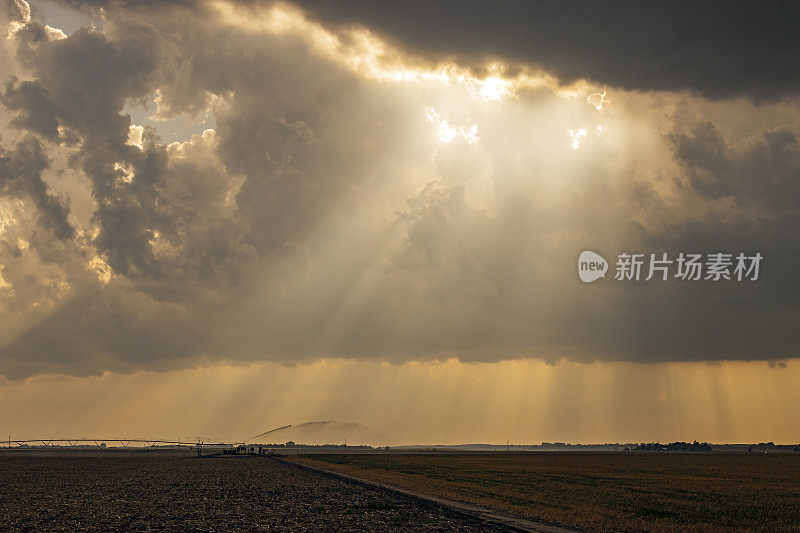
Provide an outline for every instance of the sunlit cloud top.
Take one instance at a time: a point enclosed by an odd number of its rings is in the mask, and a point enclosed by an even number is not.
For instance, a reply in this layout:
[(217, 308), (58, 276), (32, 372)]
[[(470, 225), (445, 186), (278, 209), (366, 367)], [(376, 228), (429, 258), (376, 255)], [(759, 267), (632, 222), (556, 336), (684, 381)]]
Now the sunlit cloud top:
[(526, 69), (513, 75), (506, 75), (507, 66), (495, 61), (484, 66), (487, 76), (477, 77), (466, 68), (454, 63), (426, 65), (422, 61), (388, 44), (365, 28), (350, 28), (342, 30), (337, 34), (308, 19), (300, 8), (288, 3), (277, 3), (265, 6), (244, 6), (222, 0), (209, 0), (208, 4), (212, 14), (224, 23), (251, 32), (263, 31), (275, 35), (293, 34), (303, 37), (316, 52), (342, 64), (355, 73), (367, 79), (403, 83), (420, 83), (431, 82), (462, 86), (472, 91), (475, 96), (488, 101), (499, 101), (522, 89), (550, 88), (562, 91), (564, 95), (573, 97), (589, 88), (588, 84), (581, 82), (563, 88), (555, 78), (541, 71)]

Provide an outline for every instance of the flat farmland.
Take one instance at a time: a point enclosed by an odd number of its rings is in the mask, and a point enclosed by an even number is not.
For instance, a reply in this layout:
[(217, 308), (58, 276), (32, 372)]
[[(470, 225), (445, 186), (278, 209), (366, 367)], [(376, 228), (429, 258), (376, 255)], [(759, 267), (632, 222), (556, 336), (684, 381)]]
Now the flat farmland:
[(545, 453), (498, 453), (370, 454), (295, 456), (295, 461), (424, 494), (487, 507), (505, 514), (591, 531), (800, 531), (800, 454), (598, 453)]
[(399, 495), (346, 482), (262, 457), (158, 457), (147, 454), (124, 456), (79, 457), (0, 456), (0, 531), (298, 531), (481, 531), (485, 529), (478, 523)]

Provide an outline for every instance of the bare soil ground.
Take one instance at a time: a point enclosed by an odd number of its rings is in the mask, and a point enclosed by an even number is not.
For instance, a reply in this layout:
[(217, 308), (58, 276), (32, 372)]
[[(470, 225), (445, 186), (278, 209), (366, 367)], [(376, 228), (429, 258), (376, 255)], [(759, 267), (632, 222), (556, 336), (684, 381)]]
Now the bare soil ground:
[(437, 454), (373, 454), (293, 456), (291, 460), (420, 493), (482, 506), (510, 515), (592, 531), (800, 531), (800, 454), (598, 453), (441, 453)]
[(374, 531), (481, 531), (479, 524), (401, 496), (356, 485), (259, 457), (209, 457), (201, 458), (165, 456), (41, 457), (19, 456), (0, 456), (0, 531)]

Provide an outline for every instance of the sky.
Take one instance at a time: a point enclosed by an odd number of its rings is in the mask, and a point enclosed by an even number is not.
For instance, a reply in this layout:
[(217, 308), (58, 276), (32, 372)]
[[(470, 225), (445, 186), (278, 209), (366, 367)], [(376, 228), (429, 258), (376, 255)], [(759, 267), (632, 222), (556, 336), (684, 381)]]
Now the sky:
[[(792, 24), (799, 7), (789, 3), (660, 3), (606, 6), (583, 2), (502, 2), (489, 11), (483, 2), (289, 2), (209, 0), (199, 2), (2, 0), (0, 15), (0, 401), (0, 431), (16, 436), (203, 436), (235, 441), (287, 423), (325, 422), (300, 439), (377, 444), (483, 442), (800, 441), (793, 414), (797, 411), (800, 235), (799, 37)], [(605, 264), (605, 277), (586, 282), (578, 270), (582, 251), (594, 251)], [(681, 260), (697, 253), (704, 269), (698, 279), (680, 277)], [(640, 277), (624, 269), (625, 257), (645, 260)], [(658, 258), (668, 271), (647, 272)]]

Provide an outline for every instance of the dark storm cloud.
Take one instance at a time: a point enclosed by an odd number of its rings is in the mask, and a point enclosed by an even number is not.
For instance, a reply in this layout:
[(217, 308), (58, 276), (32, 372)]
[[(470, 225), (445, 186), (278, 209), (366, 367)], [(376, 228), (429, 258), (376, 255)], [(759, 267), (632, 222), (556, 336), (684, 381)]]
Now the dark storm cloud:
[(31, 198), (39, 213), (39, 224), (44, 228), (51, 231), (59, 240), (67, 240), (72, 238), (74, 234), (74, 229), (67, 219), (69, 209), (67, 204), (61, 199), (51, 193), (47, 185), (42, 179), (41, 175), (44, 170), (49, 167), (50, 162), (37, 139), (33, 137), (26, 137), (18, 143), (12, 151), (6, 152), (0, 146), (0, 194)]
[[(133, 22), (128, 24), (119, 35), (110, 37), (87, 28), (79, 29), (66, 38), (52, 41), (40, 33), (35, 22), (20, 31), (18, 58), (31, 69), (35, 79), (21, 82), (8, 81), (2, 101), (8, 109), (19, 112), (12, 124), (38, 133), (52, 140), (57, 136), (57, 123), (64, 129), (66, 139), (81, 140), (71, 160), (83, 170), (92, 183), (92, 192), (97, 205), (93, 218), (99, 230), (93, 244), (116, 273), (136, 278), (166, 278), (183, 277), (193, 272), (206, 279), (205, 271), (215, 271), (218, 257), (239, 257), (237, 253), (220, 243), (237, 243), (237, 237), (226, 232), (227, 223), (223, 222), (210, 227), (198, 223), (210, 200), (202, 195), (216, 194), (214, 201), (223, 202), (226, 190), (225, 184), (207, 171), (178, 164), (176, 168), (186, 168), (185, 175), (168, 166), (166, 148), (151, 128), (145, 130), (143, 150), (127, 144), (131, 117), (120, 114), (126, 102), (145, 97), (156, 88), (164, 45), (161, 35), (150, 26)], [(185, 254), (172, 261), (157, 261), (151, 244), (157, 236), (168, 242), (196, 245), (185, 247)], [(202, 244), (190, 237), (200, 232), (200, 227), (218, 235), (204, 259)], [(192, 185), (200, 177), (218, 185), (212, 187)]]
[(800, 86), (800, 65), (796, 60), (800, 47), (800, 37), (795, 24), (800, 17), (800, 3), (788, 1), (759, 3), (747, 1), (719, 2), (677, 2), (671, 1), (637, 2), (547, 1), (543, 2), (459, 0), (386, 2), (375, 0), (345, 0), (341, 2), (308, 0), (297, 3), (325, 24), (360, 24), (399, 43), (407, 50), (436, 60), (452, 57), (477, 66), (486, 58), (496, 58), (540, 66), (563, 82), (584, 78), (622, 88), (634, 90), (690, 90), (712, 98), (746, 95), (757, 100), (797, 93)]
[[(134, 26), (120, 40), (110, 40), (104, 35), (86, 28), (78, 29), (67, 38), (53, 41), (28, 36), (37, 34), (37, 25), (33, 23), (22, 31), (18, 53), (20, 60), (32, 70), (35, 78), (28, 84), (30, 99), (13, 98), (22, 90), (9, 86), (3, 99), (22, 112), (16, 124), (39, 125), (30, 118), (41, 109), (51, 109), (46, 117), (49, 124), (55, 119), (72, 135), (81, 139), (80, 149), (75, 158), (92, 181), (93, 194), (99, 205), (95, 215), (100, 231), (96, 239), (97, 248), (109, 257), (109, 262), (115, 270), (130, 275), (155, 272), (156, 265), (149, 248), (152, 232), (160, 228), (154, 194), (159, 168), (164, 162), (155, 150), (144, 154), (126, 144), (130, 122), (129, 117), (118, 114), (128, 99), (142, 96), (152, 87), (156, 63), (154, 37), (144, 28)], [(119, 162), (133, 168), (142, 177), (134, 184), (120, 184)]]
[(12, 120), (11, 125), (23, 129), (27, 129), (38, 134), (47, 139), (52, 140), (58, 138), (58, 121), (56, 116), (57, 106), (37, 80), (29, 80), (18, 83), (13, 78), (6, 83), (4, 92), (0, 96), (0, 103), (10, 110), (19, 112), (19, 115)]
[[(548, 89), (487, 103), (458, 85), (376, 83), (352, 70), (346, 55), (318, 49), (305, 31), (267, 31), (267, 11), (235, 13), (244, 3), (216, 18), (196, 3), (106, 2), (103, 32), (83, 27), (64, 37), (32, 21), (13, 35), (20, 74), (4, 82), (2, 98), (17, 145), (0, 159), (3, 194), (33, 199), (44, 225), (75, 246), (62, 262), (65, 289), (49, 300), (25, 288), (23, 269), (34, 262), (16, 243), (31, 236), (21, 221), (2, 245), (15, 254), (4, 263), (3, 280), (19, 288), (15, 309), (44, 309), (0, 346), (0, 372), (17, 378), (48, 371), (85, 374), (192, 365), (201, 360), (306, 360), (324, 356), (383, 357), (397, 361), (452, 356), (473, 360), (531, 357), (646, 361), (784, 358), (796, 355), (792, 324), (797, 321), (798, 193), (798, 144), (794, 125), (761, 127), (758, 106), (749, 107), (757, 127), (733, 141), (725, 120), (668, 121), (654, 101), (675, 96), (619, 93), (616, 142), (590, 134), (579, 151), (571, 149), (567, 131), (599, 116), (582, 98), (569, 100)], [(477, 4), (424, 4), (380, 4), (343, 3), (339, 9), (313, 2), (302, 5), (331, 26), (358, 21), (436, 62), (453, 57), (477, 67), (488, 54), (543, 66), (566, 82), (576, 76), (636, 89), (691, 89), (713, 97), (746, 94), (758, 100), (790, 92), (793, 69), (775, 70), (775, 57), (765, 57), (763, 79), (753, 76), (753, 55), (767, 47), (764, 35), (749, 35), (754, 52), (731, 43), (743, 7), (737, 4), (714, 20), (716, 37), (701, 35), (695, 15), (721, 8), (668, 9), (663, 5), (632, 9), (506, 3), (484, 14)], [(767, 259), (759, 283), (580, 284), (573, 269), (577, 253), (586, 248), (602, 251), (762, 252)], [(157, 91), (158, 117), (185, 119), (213, 111), (214, 129), (180, 143), (167, 144), (146, 124), (140, 142), (129, 141), (132, 123), (124, 109), (150, 100)], [(41, 176), (50, 163), (46, 154), (63, 158), (67, 185), (85, 187), (88, 207), (78, 235), (67, 222), (68, 206), (49, 191)], [(433, 104), (452, 111), (453, 128), (463, 116), (480, 123), (479, 142), (438, 142), (434, 125), (425, 122), (426, 109)], [(654, 147), (629, 141), (645, 127), (657, 133)], [(734, 116), (748, 104), (738, 100), (719, 103)], [(626, 108), (626, 100), (646, 102), (644, 114)], [(48, 282), (56, 274), (32, 272)]]
[(796, 133), (790, 129), (784, 128), (763, 132), (759, 141), (740, 151), (730, 149), (713, 124), (709, 122), (701, 122), (691, 126), (688, 132), (668, 134), (668, 139), (673, 149), (676, 160), (686, 169), (692, 186), (711, 198), (732, 197), (742, 208), (754, 203), (775, 213), (780, 210), (796, 210), (800, 199), (800, 152)]
[(796, 274), (800, 250), (800, 152), (795, 131), (787, 128), (768, 129), (733, 147), (713, 123), (702, 121), (689, 124), (665, 136), (674, 158), (685, 171), (687, 193), (708, 206), (688, 217), (676, 217), (667, 209), (654, 210), (653, 215), (659, 223), (639, 228), (641, 246), (645, 249), (669, 251), (674, 257), (678, 253), (743, 252), (749, 255), (759, 253), (764, 257), (758, 282), (727, 286), (703, 281), (690, 286), (677, 280), (669, 290), (655, 294), (629, 294), (625, 296), (621, 323), (627, 325), (611, 343), (618, 352), (630, 352), (636, 360), (726, 358), (751, 358), (753, 353), (772, 354), (775, 359), (799, 356), (794, 326), (800, 318), (797, 302), (800, 297), (800, 279)]
[(207, 336), (180, 306), (161, 306), (146, 295), (109, 290), (97, 286), (84, 290), (67, 301), (41, 323), (24, 333), (0, 350), (0, 361), (5, 376), (14, 379), (42, 373), (61, 373), (81, 375), (95, 375), (104, 369), (123, 372), (144, 368), (165, 368), (185, 365), (186, 360), (198, 358)]
[[(480, 72), (488, 59), (539, 66), (565, 84), (580, 79), (630, 90), (689, 90), (714, 99), (744, 95), (758, 101), (799, 93), (800, 67), (795, 59), (800, 50), (800, 38), (795, 22), (800, 16), (800, 3), (788, 1), (758, 3), (741, 0), (726, 2), (701, 1), (595, 2), (584, 0), (550, 1), (413, 0), (395, 3), (377, 0), (303, 0), (294, 2), (314, 18), (330, 27), (360, 25), (391, 40), (406, 51), (434, 61), (457, 60)], [(121, 5), (151, 8), (160, 4), (153, 0), (105, 1), (61, 0), (68, 5), (95, 7)], [(237, 0), (242, 7), (272, 4), (270, 0)], [(175, 5), (192, 6), (192, 2), (175, 2)]]
[(750, 304), (777, 309), (793, 308), (800, 294), (800, 278), (795, 274), (800, 253), (800, 147), (795, 128), (783, 127), (764, 131), (742, 146), (730, 147), (712, 123), (701, 122), (689, 126), (686, 131), (670, 133), (667, 137), (672, 146), (674, 157), (685, 170), (689, 182), (700, 195), (707, 199), (733, 202), (734, 207), (723, 219), (716, 215), (692, 223), (674, 224), (671, 229), (675, 240), (682, 239), (707, 248), (711, 242), (750, 251), (764, 249), (773, 259), (766, 268), (772, 269), (771, 275), (764, 279), (764, 298), (751, 300)]
[(157, 37), (147, 26), (131, 25), (121, 37), (113, 39), (88, 28), (82, 28), (72, 33), (68, 38), (49, 41), (36, 37), (39, 26), (33, 22), (20, 32), (17, 56), (23, 64), (30, 68), (47, 98), (54, 102), (58, 110), (58, 119), (62, 125), (85, 137), (92, 144), (107, 144), (126, 139), (130, 119), (119, 114), (128, 99), (140, 98), (154, 88), (155, 76), (159, 49)]
[[(51, 40), (43, 27), (33, 21), (16, 33), (17, 56), (31, 80), (7, 80), (4, 102), (16, 128), (36, 133), (71, 150), (68, 161), (90, 184), (94, 207), (91, 223), (96, 229), (83, 256), (96, 252), (117, 280), (105, 288), (79, 275), (74, 278), (75, 292), (66, 304), (14, 339), (5, 339), (0, 353), (5, 375), (17, 377), (45, 371), (92, 373), (107, 368), (122, 370), (157, 367), (171, 360), (188, 361), (206, 350), (221, 307), (229, 309), (250, 289), (247, 278), (260, 257), (298, 242), (331, 203), (328, 198), (358, 174), (350, 163), (335, 165), (312, 148), (318, 142), (303, 115), (316, 120), (307, 100), (347, 79), (338, 68), (308, 57), (304, 46), (296, 39), (279, 48), (264, 46), (262, 36), (245, 39), (234, 29), (222, 29), (212, 20), (193, 19), (198, 34), (167, 42), (153, 20), (119, 11), (110, 17), (104, 33), (84, 27), (61, 39)], [(130, 117), (121, 113), (126, 103), (150, 96), (157, 86), (163, 90), (159, 112), (180, 113), (204, 108), (208, 94), (237, 94), (226, 112), (217, 116), (221, 140), (218, 144), (213, 131), (176, 146), (166, 146), (151, 128), (145, 127), (141, 148), (128, 143)], [(313, 62), (318, 66), (303, 90), (296, 89), (294, 78)], [(214, 357), (242, 357), (229, 345), (213, 350)], [(260, 358), (264, 349), (246, 338), (244, 344)], [(163, 20), (168, 33), (185, 13)], [(329, 109), (336, 109), (337, 91), (332, 91)], [(330, 141), (343, 142), (338, 134)]]

